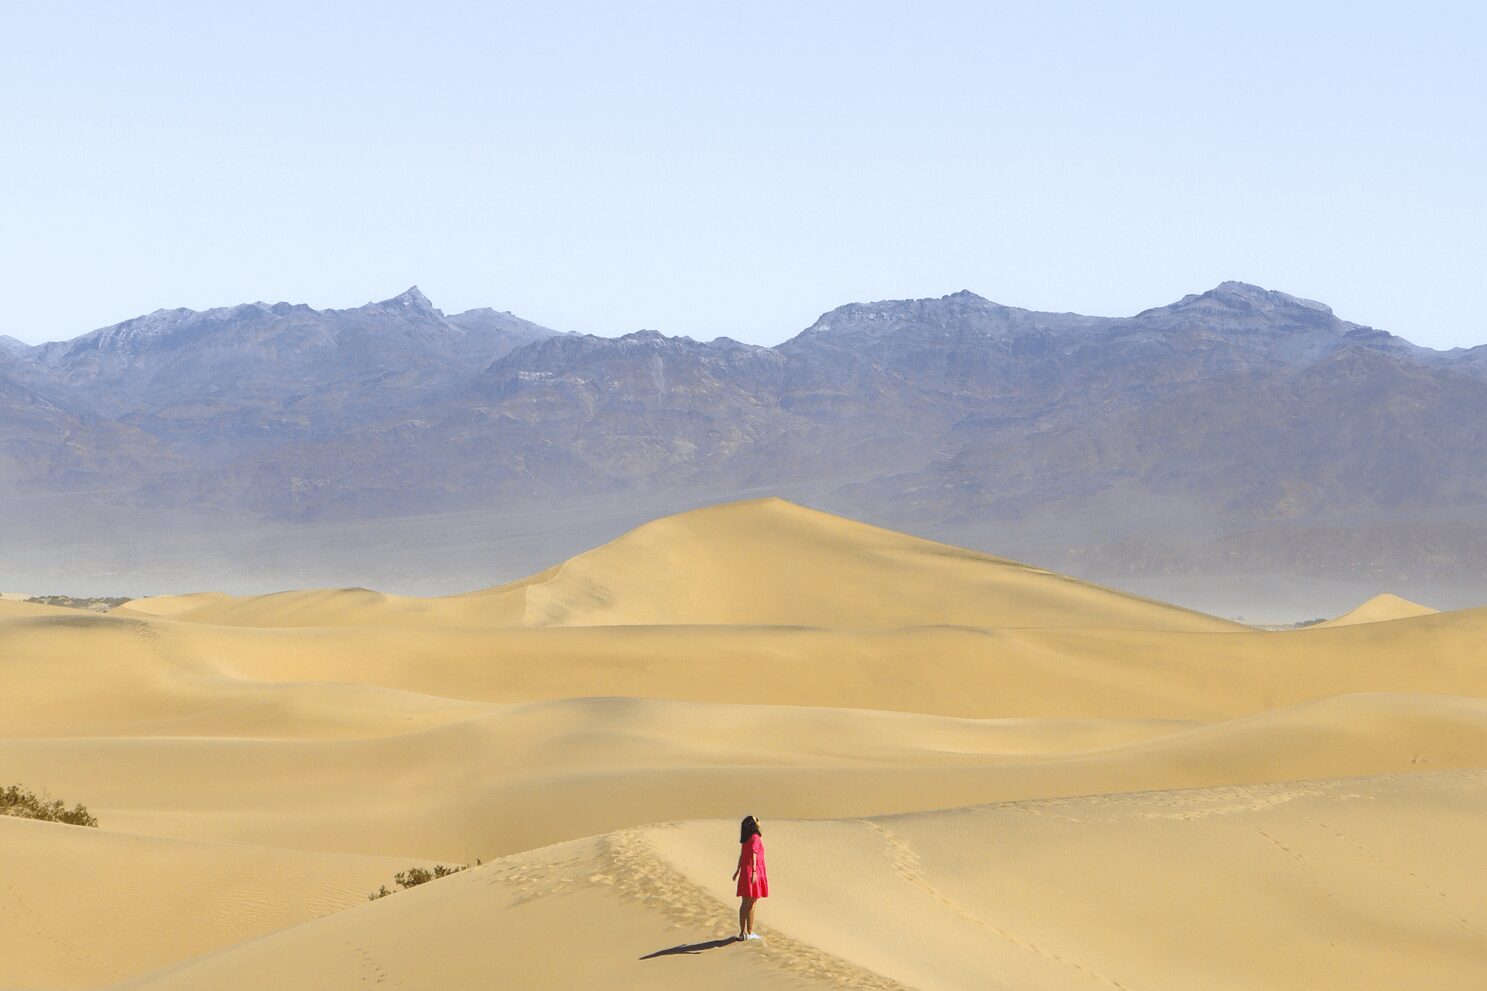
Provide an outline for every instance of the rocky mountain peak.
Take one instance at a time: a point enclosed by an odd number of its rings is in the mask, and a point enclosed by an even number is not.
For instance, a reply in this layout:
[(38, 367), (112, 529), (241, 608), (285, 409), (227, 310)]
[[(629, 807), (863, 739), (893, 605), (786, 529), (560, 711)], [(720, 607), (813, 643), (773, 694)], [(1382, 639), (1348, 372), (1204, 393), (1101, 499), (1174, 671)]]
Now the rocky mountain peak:
[(1322, 303), (1239, 281), (1226, 281), (1205, 293), (1184, 297), (1176, 306), (1214, 305), (1242, 312), (1269, 314), (1278, 311), (1291, 311), (1302, 310), (1330, 317), (1334, 314), (1330, 307)]
[(24, 355), (31, 351), (31, 346), (13, 337), (6, 335), (0, 335), (0, 354)]
[(442, 314), (416, 285), (415, 285), (396, 296), (382, 301), (368, 304), (360, 309), (374, 309), (410, 315), (442, 316)]
[(887, 300), (843, 305), (821, 315), (814, 324), (799, 335), (795, 340), (806, 341), (814, 338), (843, 337), (880, 338), (906, 326), (923, 326), (940, 327), (966, 320), (976, 320), (1005, 313), (1008, 309), (966, 289), (945, 296), (919, 299)]

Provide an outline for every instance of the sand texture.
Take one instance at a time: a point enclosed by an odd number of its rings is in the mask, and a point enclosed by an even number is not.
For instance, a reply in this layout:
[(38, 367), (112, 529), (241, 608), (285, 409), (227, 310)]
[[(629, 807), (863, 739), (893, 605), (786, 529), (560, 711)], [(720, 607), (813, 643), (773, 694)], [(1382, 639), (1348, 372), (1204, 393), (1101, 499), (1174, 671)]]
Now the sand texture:
[[(1487, 608), (1439, 613), (1383, 596), (1326, 625), (1272, 633), (767, 499), (660, 519), (522, 582), (447, 598), (417, 599), (358, 589), (307, 590), (244, 598), (208, 593), (137, 600), (106, 615), (0, 600), (0, 775), (88, 805), (101, 829), (0, 818), (0, 989), (145, 988), (921, 988), (1480, 988), (1487, 967)], [(763, 943), (732, 943), (738, 818), (751, 812), (764, 818), (773, 895), (759, 909)], [(409, 866), (483, 864), (375, 902), (365, 896)]]

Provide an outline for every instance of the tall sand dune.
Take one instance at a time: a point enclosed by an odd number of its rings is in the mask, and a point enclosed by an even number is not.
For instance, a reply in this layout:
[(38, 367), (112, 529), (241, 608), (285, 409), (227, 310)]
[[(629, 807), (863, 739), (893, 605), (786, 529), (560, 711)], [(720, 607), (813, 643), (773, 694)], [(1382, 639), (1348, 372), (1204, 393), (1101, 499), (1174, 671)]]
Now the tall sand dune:
[(356, 589), (312, 590), (236, 599), (218, 595), (138, 600), (124, 607), (127, 614), (167, 615), (195, 622), (243, 626), (442, 625), (476, 626), (735, 625), (874, 629), (926, 625), (1002, 627), (1239, 630), (1238, 624), (1096, 586), (1045, 570), (863, 524), (777, 499), (761, 499), (701, 509), (654, 521), (529, 579), (483, 591), (438, 599), (412, 599)]

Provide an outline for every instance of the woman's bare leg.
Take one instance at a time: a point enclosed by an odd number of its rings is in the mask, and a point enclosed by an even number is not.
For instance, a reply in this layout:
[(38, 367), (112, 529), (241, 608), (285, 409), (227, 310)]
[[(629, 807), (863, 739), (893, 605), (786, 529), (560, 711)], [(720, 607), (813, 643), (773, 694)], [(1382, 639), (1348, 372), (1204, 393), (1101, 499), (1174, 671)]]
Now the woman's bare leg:
[(751, 935), (754, 931), (754, 925), (755, 909), (757, 902), (757, 898), (751, 898), (747, 900), (748, 902), (746, 917), (747, 932)]
[(742, 896), (739, 909), (739, 934), (741, 938), (747, 935), (748, 931), (747, 927), (749, 912), (752, 906), (752, 899), (746, 896)]

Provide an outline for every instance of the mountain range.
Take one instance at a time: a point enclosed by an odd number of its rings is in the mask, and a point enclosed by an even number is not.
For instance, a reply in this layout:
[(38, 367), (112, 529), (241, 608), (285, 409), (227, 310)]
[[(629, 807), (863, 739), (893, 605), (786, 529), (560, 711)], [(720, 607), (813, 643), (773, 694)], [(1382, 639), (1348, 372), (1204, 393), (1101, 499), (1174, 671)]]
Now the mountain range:
[[(842, 513), (1124, 584), (1227, 582), (1230, 589), (1296, 578), (1372, 583), (1444, 605), (1487, 597), (1487, 346), (1438, 352), (1335, 316), (1327, 305), (1232, 281), (1126, 318), (1026, 311), (962, 292), (939, 298), (846, 304), (775, 348), (641, 331), (616, 338), (561, 333), (489, 308), (446, 316), (417, 289), (351, 310), (257, 303), (207, 310), (161, 310), (63, 342), (31, 346), (0, 339), (0, 499), (6, 509), (0, 567), (25, 575), (52, 549), (87, 548), (84, 566), (124, 575), (178, 530), (273, 534), (276, 558), (292, 557), (296, 538), (350, 525), (425, 535), (451, 519), (488, 545), (483, 574), (449, 576), (450, 584), (507, 577), (527, 561), (551, 560), (592, 538), (571, 521), (630, 523), (632, 516), (769, 491)], [(344, 577), (408, 581), (354, 567)], [(542, 534), (513, 550), (511, 533)]]

